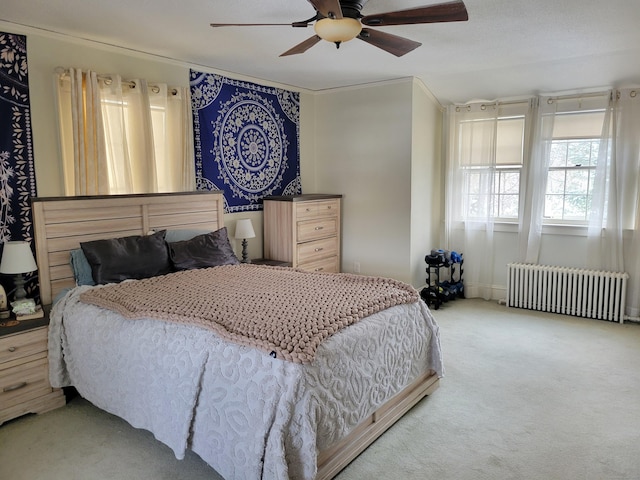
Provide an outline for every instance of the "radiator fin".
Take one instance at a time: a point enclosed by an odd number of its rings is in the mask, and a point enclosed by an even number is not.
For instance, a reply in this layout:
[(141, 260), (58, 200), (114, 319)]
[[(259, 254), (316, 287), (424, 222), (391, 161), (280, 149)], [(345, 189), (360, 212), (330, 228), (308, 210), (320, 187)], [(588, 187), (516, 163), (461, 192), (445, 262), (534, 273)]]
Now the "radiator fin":
[(593, 270), (518, 263), (508, 263), (507, 294), (507, 306), (598, 319), (623, 322), (627, 281), (629, 277), (627, 273), (598, 271)]

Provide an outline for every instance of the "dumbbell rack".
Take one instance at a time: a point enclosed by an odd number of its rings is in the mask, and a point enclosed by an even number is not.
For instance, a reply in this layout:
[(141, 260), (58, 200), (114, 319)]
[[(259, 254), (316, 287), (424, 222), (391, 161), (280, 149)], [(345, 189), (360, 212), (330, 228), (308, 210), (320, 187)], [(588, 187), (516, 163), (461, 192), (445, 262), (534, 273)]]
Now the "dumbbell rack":
[[(427, 286), (421, 290), (420, 294), (425, 302), (436, 310), (445, 302), (457, 298), (464, 298), (463, 278), (463, 267), (464, 259), (461, 254), (461, 258), (459, 262), (454, 262), (444, 259), (440, 262), (434, 263), (429, 263), (426, 256), (425, 259), (427, 266), (426, 271), (427, 275), (426, 280)], [(440, 279), (441, 268), (449, 268), (449, 281), (443, 283)], [(458, 275), (458, 279), (455, 281), (456, 265), (459, 265)]]

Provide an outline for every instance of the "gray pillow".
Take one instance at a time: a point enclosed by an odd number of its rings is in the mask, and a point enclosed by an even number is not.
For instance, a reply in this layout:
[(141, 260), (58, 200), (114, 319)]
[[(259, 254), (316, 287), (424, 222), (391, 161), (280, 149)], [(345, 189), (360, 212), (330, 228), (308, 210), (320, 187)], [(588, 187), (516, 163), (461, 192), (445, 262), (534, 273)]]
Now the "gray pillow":
[(91, 266), (88, 261), (81, 248), (70, 250), (70, 263), (77, 286), (86, 285), (95, 285), (92, 274)]
[(168, 243), (171, 261), (175, 270), (185, 270), (223, 265), (236, 264), (240, 263), (235, 254), (229, 242), (226, 226), (220, 229), (206, 234), (198, 235), (189, 240)]
[(81, 243), (81, 247), (91, 267), (93, 280), (97, 284), (116, 283), (128, 279), (142, 279), (165, 274), (171, 272), (171, 264), (165, 239), (166, 230), (163, 230), (150, 235), (122, 237)]
[(212, 232), (211, 229), (176, 229), (172, 230), (166, 230), (165, 240), (167, 243), (171, 243), (180, 241), (189, 240), (196, 236)]

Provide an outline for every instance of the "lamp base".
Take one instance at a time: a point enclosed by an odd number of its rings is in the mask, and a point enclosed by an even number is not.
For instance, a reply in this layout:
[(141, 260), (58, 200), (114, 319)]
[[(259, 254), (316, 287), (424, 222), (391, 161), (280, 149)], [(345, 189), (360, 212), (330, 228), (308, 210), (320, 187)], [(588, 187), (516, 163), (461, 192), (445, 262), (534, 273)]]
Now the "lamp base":
[(15, 289), (14, 300), (20, 300), (26, 298), (27, 293), (24, 287), (25, 281), (23, 274), (17, 274), (14, 281), (15, 285)]
[(249, 242), (245, 239), (243, 239), (242, 242), (242, 258), (241, 262), (244, 263), (251, 263), (248, 257), (247, 247)]

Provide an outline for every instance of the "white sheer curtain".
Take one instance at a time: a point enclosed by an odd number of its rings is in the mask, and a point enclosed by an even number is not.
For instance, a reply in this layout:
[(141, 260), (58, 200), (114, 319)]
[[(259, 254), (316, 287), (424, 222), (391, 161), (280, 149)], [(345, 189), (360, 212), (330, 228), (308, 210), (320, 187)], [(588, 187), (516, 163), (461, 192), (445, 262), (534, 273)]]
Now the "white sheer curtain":
[(152, 97), (154, 105), (159, 104), (161, 109), (166, 110), (165, 122), (154, 122), (154, 137), (162, 140), (165, 159), (164, 163), (166, 167), (157, 171), (159, 185), (161, 191), (191, 191), (196, 189), (195, 180), (195, 157), (193, 143), (193, 129), (192, 110), (190, 92), (189, 88), (176, 88), (163, 85), (158, 93)]
[(90, 71), (85, 72), (71, 68), (67, 74), (63, 73), (58, 74), (57, 83), (57, 101), (65, 186), (66, 195), (109, 194), (108, 171), (109, 170), (101, 112), (101, 106), (97, 73)]
[(589, 267), (610, 271), (625, 271), (630, 274), (627, 298), (627, 314), (637, 317), (640, 313), (640, 221), (638, 217), (640, 213), (640, 89), (624, 89), (611, 93), (605, 116), (596, 172), (592, 207), (589, 220), (588, 251)]
[[(493, 104), (472, 104), (464, 106), (449, 106), (446, 113), (449, 142), (447, 148), (447, 179), (445, 213), (445, 231), (447, 248), (463, 253), (465, 261), (464, 279), (466, 296), (490, 299), (493, 281), (494, 259), (493, 253), (494, 245), (494, 204), (492, 199), (495, 177), (493, 173), (496, 163), (496, 149), (499, 108)], [(465, 168), (479, 167), (472, 181), (465, 173)]]
[(158, 191), (153, 126), (151, 116), (151, 108), (148, 85), (144, 80), (132, 80), (123, 84), (120, 75), (112, 75), (110, 79), (102, 82), (100, 92), (102, 107), (102, 112), (110, 166), (109, 174), (110, 192), (115, 194), (134, 193), (153, 193)]
[(544, 211), (545, 196), (553, 130), (557, 103), (552, 101), (547, 97), (540, 97), (531, 100), (529, 110), (526, 117), (524, 148), (524, 164), (519, 215), (519, 252), (520, 262), (538, 264), (541, 243)]
[[(586, 136), (599, 136), (603, 127), (600, 123), (605, 116), (591, 113), (603, 111), (607, 105), (608, 91), (601, 94), (592, 94), (581, 96), (558, 97), (540, 96), (532, 108), (528, 123), (525, 153), (525, 168), (523, 182), (523, 200), (519, 217), (519, 260), (528, 263), (538, 263), (544, 222), (545, 201), (552, 150), (553, 139)], [(600, 154), (607, 151), (607, 138), (602, 136)], [(598, 204), (594, 198), (593, 205)]]
[(148, 85), (144, 79), (124, 80), (118, 75), (105, 76), (68, 68), (68, 72), (58, 74), (58, 104), (63, 161), (65, 173), (65, 188), (67, 195), (143, 193), (195, 190), (195, 173), (190, 96), (188, 88), (170, 87), (164, 84)]

